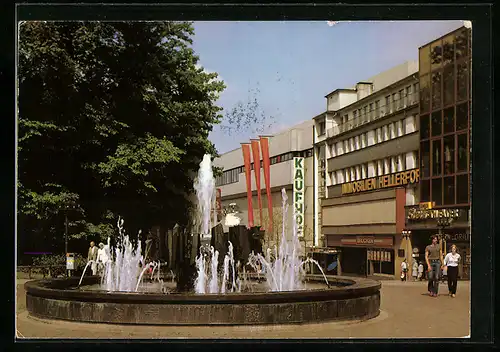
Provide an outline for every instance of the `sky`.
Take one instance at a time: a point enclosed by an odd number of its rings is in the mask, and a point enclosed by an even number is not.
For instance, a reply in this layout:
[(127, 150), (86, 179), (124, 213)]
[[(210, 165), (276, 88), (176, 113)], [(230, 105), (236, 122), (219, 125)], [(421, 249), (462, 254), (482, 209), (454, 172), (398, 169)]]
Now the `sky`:
[[(452, 21), (395, 21), (373, 22), (282, 21), (264, 22), (195, 22), (193, 49), (200, 59), (199, 64), (208, 72), (217, 72), (227, 87), (215, 104), (223, 108), (224, 121), (215, 127), (209, 136), (220, 154), (240, 147), (241, 142), (246, 142), (260, 134), (273, 134), (311, 118), (327, 110), (324, 96), (335, 89), (352, 87), (358, 82), (410, 60), (418, 60), (418, 48), (423, 45), (463, 25), (462, 21)], [(221, 126), (230, 126), (227, 115), (235, 110), (248, 110), (260, 120), (257, 124), (234, 131), (228, 131)]]

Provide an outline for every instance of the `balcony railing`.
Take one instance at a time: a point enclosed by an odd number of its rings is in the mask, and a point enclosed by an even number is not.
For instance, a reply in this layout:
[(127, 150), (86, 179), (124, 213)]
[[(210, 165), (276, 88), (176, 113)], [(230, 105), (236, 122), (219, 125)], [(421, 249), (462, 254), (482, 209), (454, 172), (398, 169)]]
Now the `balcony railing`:
[(389, 105), (385, 104), (358, 116), (357, 117), (327, 130), (327, 137), (329, 138), (348, 131), (389, 115), (417, 105), (419, 101), (419, 93), (412, 93), (393, 101)]

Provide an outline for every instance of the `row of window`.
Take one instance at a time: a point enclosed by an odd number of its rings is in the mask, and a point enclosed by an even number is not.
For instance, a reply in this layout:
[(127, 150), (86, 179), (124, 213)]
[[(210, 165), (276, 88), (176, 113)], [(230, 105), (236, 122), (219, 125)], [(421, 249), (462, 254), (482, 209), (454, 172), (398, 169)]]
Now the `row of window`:
[(470, 96), (469, 88), (470, 72), (470, 59), (471, 51), (470, 38), (471, 32), (467, 29), (464, 29), (450, 34), (441, 40), (438, 40), (419, 50), (420, 96), (420, 112), (424, 113), (452, 105), (456, 102), (467, 101)]
[(456, 106), (452, 106), (445, 109), (433, 112), (431, 115), (424, 115), (420, 116), (420, 138), (421, 140), (457, 132), (463, 131), (468, 129), (469, 120), (468, 115), (468, 102)]
[(330, 185), (334, 185), (361, 180), (368, 178), (376, 177), (417, 168), (418, 162), (417, 163), (418, 153), (416, 151), (408, 153), (397, 155), (382, 159), (354, 166), (340, 170), (333, 171), (329, 173)]
[(380, 143), (412, 133), (416, 131), (416, 116), (410, 116), (406, 118), (383, 126), (354, 137), (330, 145), (331, 157), (335, 157)]
[(464, 28), (456, 32), (451, 33), (439, 40), (437, 40), (419, 50), (419, 71), (422, 73), (426, 73), (443, 67), (470, 56), (471, 52), (470, 38), (471, 34), (470, 29)]
[(469, 172), (469, 156), (468, 133), (448, 135), (437, 139), (421, 141), (420, 145), (421, 161), (421, 175), (423, 178), (430, 177), (436, 177), (458, 173)]
[[(239, 182), (239, 175), (245, 171), (244, 165), (230, 170), (223, 171), (222, 175), (218, 176), (215, 182), (217, 187), (229, 184)], [(271, 157), (270, 160), (270, 166), (275, 164), (292, 160), (295, 157), (312, 157), (313, 153), (313, 148), (304, 151), (300, 151), (290, 152)], [(254, 170), (254, 163), (251, 163), (251, 170)], [(263, 162), (261, 159), (261, 169), (263, 166)]]
[(420, 202), (426, 202), (433, 201), (437, 206), (446, 205), (464, 205), (469, 203), (470, 198), (469, 190), (470, 192), (469, 174), (468, 173), (430, 179), (425, 179), (420, 181)]
[(354, 120), (360, 117), (367, 117), (364, 121), (370, 121), (372, 117), (378, 117), (381, 115), (381, 108), (386, 108), (382, 112), (389, 113), (405, 106), (408, 106), (419, 101), (416, 99), (411, 99), (418, 96), (419, 84), (416, 83), (399, 90), (399, 91), (385, 97), (385, 104), (381, 105), (380, 99), (373, 102), (353, 111), (351, 117), (349, 113), (342, 116), (341, 123), (347, 123), (350, 119), (349, 117)]

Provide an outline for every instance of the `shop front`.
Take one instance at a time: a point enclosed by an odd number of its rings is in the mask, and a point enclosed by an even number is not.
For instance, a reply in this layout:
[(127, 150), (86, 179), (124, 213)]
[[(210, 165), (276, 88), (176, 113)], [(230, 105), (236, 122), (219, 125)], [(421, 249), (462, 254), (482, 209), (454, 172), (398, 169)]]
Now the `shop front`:
[(339, 265), (343, 275), (357, 275), (361, 276), (376, 275), (386, 275), (393, 276), (395, 270), (394, 241), (394, 237), (390, 235), (327, 235), (327, 247), (334, 248), (340, 252), (339, 257)]
[[(431, 238), (434, 234), (440, 236), (442, 246), (444, 255), (450, 251), (453, 244), (457, 246), (457, 250), (461, 257), (461, 262), (459, 266), (459, 277), (466, 280), (470, 279), (471, 251), (471, 236), (469, 218), (469, 208), (447, 208), (433, 209), (425, 208), (421, 205), (415, 206), (406, 206), (406, 229), (411, 232), (411, 243), (413, 250), (414, 258), (421, 262), (426, 266), (425, 261), (425, 247), (431, 243)], [(438, 219), (445, 217), (449, 219), (447, 222), (448, 226), (438, 226)]]

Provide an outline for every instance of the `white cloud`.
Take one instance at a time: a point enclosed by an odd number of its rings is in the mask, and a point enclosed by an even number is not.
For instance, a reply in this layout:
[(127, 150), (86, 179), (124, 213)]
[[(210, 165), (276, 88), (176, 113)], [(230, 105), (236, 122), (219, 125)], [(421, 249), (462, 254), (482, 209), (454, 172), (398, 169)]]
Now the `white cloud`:
[(471, 28), (472, 26), (472, 22), (468, 20), (464, 20), (463, 23), (463, 25), (467, 28)]

